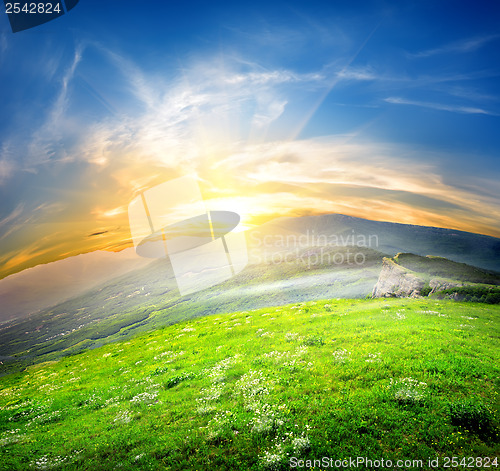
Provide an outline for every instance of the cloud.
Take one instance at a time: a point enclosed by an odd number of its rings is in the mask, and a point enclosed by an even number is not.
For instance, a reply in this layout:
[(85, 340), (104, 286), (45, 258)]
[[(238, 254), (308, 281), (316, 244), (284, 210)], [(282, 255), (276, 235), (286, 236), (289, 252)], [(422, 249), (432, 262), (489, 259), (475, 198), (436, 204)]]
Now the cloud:
[(12, 174), (13, 174), (15, 167), (15, 165), (13, 161), (9, 159), (2, 155), (0, 158), (0, 185), (9, 179)]
[[(228, 179), (235, 179), (237, 188), (244, 194), (257, 191), (259, 204), (255, 206), (256, 216), (261, 209), (278, 214), (288, 212), (297, 207), (312, 213), (346, 211), (350, 214), (372, 218), (423, 224), (438, 224), (472, 231), (479, 226), (486, 232), (500, 234), (500, 224), (499, 195), (482, 194), (480, 188), (494, 185), (496, 180), (493, 176), (485, 181), (475, 183), (471, 180), (468, 187), (464, 188), (459, 177), (454, 179), (432, 162), (449, 161), (449, 156), (439, 156), (420, 150), (413, 150), (405, 146), (371, 142), (357, 142), (351, 138), (343, 136), (332, 136), (327, 138), (287, 142), (277, 142), (248, 146), (239, 153), (218, 162), (214, 171), (224, 172)], [(286, 206), (291, 202), (302, 198), (302, 202), (292, 206)]]
[(272, 122), (278, 119), (283, 113), (285, 109), (287, 102), (285, 101), (276, 101), (278, 100), (269, 102), (256, 113), (255, 114), (252, 121), (253, 125), (258, 128), (261, 128), (265, 126), (269, 126)]
[(23, 213), (24, 205), (23, 203), (19, 203), (7, 216), (2, 219), (0, 219), (0, 229), (12, 223), (17, 220), (22, 213)]
[(228, 73), (222, 80), (229, 85), (251, 85), (255, 86), (270, 85), (276, 85), (288, 83), (295, 83), (317, 81), (321, 81), (325, 78), (323, 74), (319, 73), (301, 74), (286, 70), (264, 71), (260, 71), (245, 73)]
[[(131, 242), (126, 209), (129, 202), (137, 193), (171, 178), (195, 172), (200, 176), (208, 201), (241, 213), (244, 224), (255, 224), (277, 215), (319, 214), (335, 212), (376, 219), (417, 224), (432, 224), (500, 235), (498, 197), (486, 194), (480, 189), (496, 186), (494, 175), (482, 182), (473, 182), (466, 188), (433, 163), (450, 159), (398, 145), (360, 140), (354, 134), (316, 139), (289, 139), (290, 129), (300, 129), (336, 83), (363, 83), (370, 80), (385, 81), (373, 68), (331, 65), (306, 73), (280, 67), (270, 68), (236, 57), (199, 61), (167, 76), (148, 74), (127, 58), (96, 44), (76, 48), (43, 124), (24, 143), (25, 135), (20, 136), (14, 152), (12, 143), (3, 147), (0, 156), (0, 181), (16, 183), (19, 170), (38, 172), (28, 175), (24, 211), (32, 220), (22, 220), (23, 215), (11, 212), (12, 222), (30, 225), (30, 231), (18, 239), (18, 232), (8, 234), (8, 265), (12, 271), (30, 264), (30, 257), (38, 262), (98, 248), (122, 248)], [(91, 80), (94, 71), (84, 57), (91, 52), (106, 61), (105, 85), (111, 83), (118, 97), (104, 95), (110, 105), (101, 117), (85, 120), (85, 106), (92, 96), (101, 96), (100, 84)], [(469, 114), (494, 114), (480, 108), (452, 106), (388, 97), (386, 103), (418, 106)], [(77, 79), (90, 85), (77, 90)], [(14, 165), (12, 155), (24, 156)], [(56, 225), (47, 224), (49, 212)]]
[[(207, 59), (192, 63), (166, 77), (145, 72), (131, 60), (97, 43), (86, 43), (77, 46), (61, 80), (60, 92), (50, 107), (44, 124), (32, 134), (31, 140), (26, 143), (24, 135), (17, 143), (16, 155), (23, 155), (19, 166), (26, 171), (37, 172), (37, 166), (55, 162), (83, 161), (103, 169), (118, 156), (125, 161), (143, 159), (144, 164), (160, 161), (165, 168), (184, 168), (201, 156), (226, 155), (233, 151), (232, 146), (239, 141), (261, 141), (277, 135), (297, 136), (336, 84), (373, 81), (382, 83), (392, 82), (411, 87), (428, 85), (427, 80), (438, 82), (452, 79), (448, 77), (421, 78), (414, 80), (379, 75), (371, 66), (351, 66), (349, 60), (343, 68), (337, 62), (309, 72), (303, 72), (282, 68), (269, 68), (236, 55)], [(124, 92), (127, 100), (119, 100), (122, 111), (116, 111), (111, 99), (104, 100), (96, 84), (85, 78), (95, 76), (89, 65), (91, 61), (83, 60), (86, 54), (97, 55), (106, 62), (106, 81), (114, 83), (114, 89)], [(389, 97), (384, 100), (389, 103), (428, 107), (446, 111), (470, 114), (496, 114), (478, 106), (457, 106)], [(72, 102), (84, 103), (94, 99), (104, 106), (106, 114), (94, 120), (84, 120), (85, 113), (71, 108)], [(15, 166), (12, 159), (5, 159), (0, 166), (0, 181), (11, 176)], [(297, 94), (311, 105), (298, 111), (294, 106)], [(77, 75), (79, 81), (86, 85), (76, 91), (74, 82)]]
[(88, 235), (88, 237), (92, 237), (99, 236), (105, 234), (109, 232), (108, 230), (102, 230), (104, 231), (100, 231), (94, 232)]
[[(162, 77), (148, 75), (127, 58), (94, 43), (76, 47), (73, 57), (60, 82), (60, 92), (49, 107), (44, 123), (32, 132), (31, 139), (26, 140), (26, 133), (14, 140), (14, 152), (18, 158), (20, 170), (36, 172), (39, 166), (57, 162), (84, 161), (104, 168), (113, 156), (139, 154), (145, 162), (162, 156), (165, 166), (174, 166), (203, 152), (215, 142), (238, 140), (249, 134), (255, 137), (266, 134), (268, 128), (282, 116), (288, 101), (286, 87), (321, 83), (324, 78), (320, 73), (301, 74), (290, 70), (268, 70), (256, 64), (246, 63), (242, 66), (237, 60), (209, 61), (192, 65), (174, 79), (166, 80)], [(126, 89), (128, 96), (125, 105), (126, 113), (109, 113), (98, 120), (84, 120), (85, 112), (76, 113), (69, 106), (75, 99), (84, 104), (99, 94), (93, 87), (74, 91), (73, 81), (84, 56), (93, 48), (114, 67), (107, 79), (116, 84), (116, 89)], [(0, 161), (0, 182), (11, 177), (15, 166), (12, 159), (5, 157), (6, 152), (2, 152), (3, 157)], [(130, 97), (134, 98), (141, 106), (135, 109)], [(85, 70), (80, 70), (79, 75), (85, 84)], [(89, 89), (92, 97), (84, 95)]]
[(393, 104), (408, 105), (421, 107), (464, 114), (479, 114), (495, 116), (499, 116), (498, 114), (478, 107), (461, 106), (449, 105), (440, 103), (426, 102), (422, 101), (410, 100), (398, 97), (389, 97), (384, 99), (385, 102)]
[(71, 134), (71, 121), (66, 113), (70, 97), (70, 85), (74, 77), (77, 67), (81, 60), (83, 48), (79, 46), (75, 49), (72, 60), (66, 69), (60, 81), (60, 89), (54, 101), (49, 105), (47, 115), (45, 120), (41, 126), (33, 132), (31, 139), (27, 144), (26, 154), (23, 160), (24, 169), (36, 171), (36, 167), (44, 164), (50, 161), (63, 161), (72, 159), (64, 142)]
[(342, 80), (365, 81), (369, 81), (381, 78), (375, 73), (371, 67), (347, 67), (337, 72), (336, 76)]
[(500, 34), (492, 34), (490, 35), (486, 35), (455, 41), (438, 48), (430, 49), (413, 54), (410, 55), (417, 58), (423, 58), (437, 55), (453, 53), (464, 53), (473, 52), (490, 42), (494, 41), (500, 38)]
[(116, 87), (127, 88), (140, 106), (133, 115), (119, 114), (80, 128), (81, 135), (78, 148), (67, 153), (103, 168), (116, 156), (120, 154), (122, 160), (143, 158), (144, 164), (152, 161), (161, 162), (165, 168), (176, 168), (188, 165), (195, 159), (219, 152), (227, 153), (232, 143), (250, 139), (264, 139), (270, 127), (275, 125), (286, 112), (286, 107), (294, 93), (300, 88), (305, 93), (315, 93), (316, 88), (325, 86), (325, 75), (321, 72), (301, 73), (283, 69), (271, 70), (254, 63), (233, 58), (195, 63), (183, 69), (181, 74), (168, 80), (158, 76), (146, 75), (129, 60), (99, 45), (98, 50), (114, 64)]

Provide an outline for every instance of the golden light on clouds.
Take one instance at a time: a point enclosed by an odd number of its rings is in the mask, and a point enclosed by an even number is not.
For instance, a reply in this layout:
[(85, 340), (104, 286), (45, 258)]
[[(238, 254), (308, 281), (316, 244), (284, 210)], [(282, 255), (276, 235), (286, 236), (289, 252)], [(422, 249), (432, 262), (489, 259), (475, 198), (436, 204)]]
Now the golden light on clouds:
[[(131, 246), (127, 209), (131, 200), (144, 191), (171, 179), (190, 174), (197, 174), (204, 199), (209, 208), (232, 211), (239, 214), (245, 227), (255, 226), (277, 217), (339, 213), (376, 220), (443, 227), (500, 236), (500, 189), (494, 177), (468, 178), (454, 173), (443, 163), (454, 161), (451, 155), (363, 138), (360, 132), (316, 138), (295, 139), (294, 130), (303, 128), (314, 113), (309, 109), (294, 110), (295, 116), (286, 116), (297, 89), (315, 90), (316, 97), (324, 97), (333, 85), (323, 73), (300, 74), (285, 70), (266, 70), (250, 64), (246, 72), (216, 61), (194, 66), (170, 82), (148, 76), (132, 63), (101, 46), (92, 46), (117, 70), (116, 78), (130, 92), (136, 112), (113, 114), (89, 123), (78, 121), (78, 116), (67, 116), (68, 90), (86, 49), (79, 50), (65, 77), (66, 86), (56, 101), (47, 121), (26, 148), (27, 156), (18, 174), (33, 176), (26, 186), (38, 188), (40, 195), (27, 193), (26, 200), (40, 198), (42, 203), (30, 207), (27, 202), (17, 205), (0, 223), (2, 248), (0, 278), (32, 265), (100, 249), (119, 250)], [(68, 130), (69, 122), (73, 134), (57, 159), (51, 154), (54, 142), (60, 142), (60, 129)], [(368, 80), (366, 74), (346, 70), (334, 82)], [(1, 161), (0, 182), (13, 175), (13, 163)], [(46, 155), (38, 149), (48, 149)]]
[[(278, 217), (338, 213), (375, 220), (444, 227), (496, 236), (500, 236), (498, 196), (489, 192), (481, 192), (473, 180), (467, 189), (449, 178), (445, 183), (439, 168), (419, 162), (408, 150), (398, 146), (375, 143), (362, 143), (341, 136), (328, 138), (290, 141), (280, 141), (262, 144), (232, 144), (233, 153), (218, 159), (214, 156), (209, 160), (199, 156), (175, 166), (170, 163), (166, 166), (163, 158), (150, 158), (146, 163), (143, 158), (146, 151), (131, 152), (117, 164), (117, 156), (110, 156), (108, 164), (96, 166), (91, 189), (65, 193), (66, 202), (76, 211), (60, 211), (53, 224), (44, 223), (43, 208), (39, 212), (40, 218), (28, 226), (34, 238), (25, 237), (25, 247), (18, 251), (11, 239), (12, 249), (3, 253), (4, 275), (33, 265), (99, 249), (120, 250), (131, 246), (127, 209), (129, 202), (141, 191), (182, 175), (188, 170), (198, 175), (200, 187), (208, 209), (228, 210), (240, 214), (243, 227), (249, 228)], [(493, 183), (483, 182), (483, 188)]]

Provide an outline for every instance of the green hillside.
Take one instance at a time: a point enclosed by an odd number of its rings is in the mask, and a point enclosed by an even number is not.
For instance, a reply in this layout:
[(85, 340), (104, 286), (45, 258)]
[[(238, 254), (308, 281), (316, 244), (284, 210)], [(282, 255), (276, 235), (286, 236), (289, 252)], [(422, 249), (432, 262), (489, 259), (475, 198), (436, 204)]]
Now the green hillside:
[[(422, 466), (410, 469), (444, 469), (445, 457), (482, 457), (481, 463), (468, 461), (468, 469), (484, 469), (485, 462), (499, 453), (500, 353), (498, 348), (500, 306), (421, 299), (378, 299), (374, 300), (328, 300), (197, 318), (52, 362), (32, 366), (23, 372), (0, 378), (0, 468), (6, 470), (49, 469), (74, 470), (243, 470), (290, 469), (291, 463), (328, 457), (334, 460), (361, 457), (377, 460), (423, 460)], [(439, 459), (439, 467), (429, 468), (428, 459)], [(356, 469), (374, 469), (360, 464)]]
[(445, 258), (432, 256), (424, 257), (410, 253), (399, 253), (393, 258), (384, 258), (380, 275), (372, 293), (372, 297), (416, 297), (427, 296), (437, 299), (452, 299), (456, 301), (482, 302), (490, 304), (500, 304), (500, 274), (461, 263), (454, 262)]
[[(350, 245), (353, 237), (365, 236), (368, 241), (373, 241), (368, 246), (383, 253), (393, 256), (400, 252), (410, 252), (423, 256), (434, 255), (488, 270), (500, 271), (500, 242), (498, 238), (450, 229), (375, 221), (338, 214), (328, 214), (316, 216), (290, 217), (279, 218), (264, 224), (255, 230), (261, 237), (272, 234), (277, 235), (290, 234), (298, 236), (308, 234), (311, 239), (320, 240), (322, 236), (334, 241), (346, 241), (346, 245)], [(377, 243), (373, 245), (375, 235)]]
[(427, 278), (436, 277), (445, 278), (472, 283), (479, 283), (496, 285), (500, 285), (500, 274), (486, 271), (463, 263), (457, 263), (442, 257), (432, 256), (423, 257), (411, 253), (398, 253), (393, 260), (398, 264), (414, 272), (421, 274), (425, 274)]
[[(10, 372), (40, 361), (53, 361), (64, 355), (71, 354), (112, 341), (121, 340), (141, 332), (145, 332), (196, 317), (219, 313), (240, 311), (334, 297), (359, 298), (370, 294), (377, 280), (382, 264), (383, 254), (367, 248), (359, 248), (355, 251), (364, 255), (364, 263), (360, 265), (346, 263), (337, 263), (330, 254), (344, 254), (353, 248), (329, 247), (324, 249), (302, 248), (290, 258), (288, 263), (262, 260), (257, 264), (250, 264), (240, 273), (226, 282), (186, 296), (180, 296), (169, 262), (164, 259), (157, 260), (144, 268), (128, 273), (74, 298), (19, 320), (14, 320), (0, 326), (0, 360), (5, 361), (0, 367), (0, 373)], [(316, 250), (321, 250), (321, 257), (316, 256)]]

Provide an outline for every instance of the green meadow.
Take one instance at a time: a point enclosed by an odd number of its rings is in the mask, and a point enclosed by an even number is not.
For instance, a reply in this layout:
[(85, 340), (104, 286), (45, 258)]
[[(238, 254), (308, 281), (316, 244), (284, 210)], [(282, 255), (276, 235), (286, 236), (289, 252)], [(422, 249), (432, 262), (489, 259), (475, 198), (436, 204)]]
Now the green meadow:
[[(393, 468), (361, 465), (355, 469), (395, 469), (397, 460), (422, 460), (422, 465), (399, 469), (445, 469), (446, 459), (454, 456), (462, 466), (448, 469), (497, 469), (499, 452), (500, 358), (499, 340), (500, 306), (429, 299), (334, 299), (195, 318), (54, 361), (42, 363), (0, 378), (0, 468), (7, 471), (46, 469), (77, 470), (249, 470), (312, 469), (328, 469), (313, 462), (327, 456), (334, 461), (360, 457), (394, 462)], [(439, 468), (429, 466), (429, 459), (438, 460)]]

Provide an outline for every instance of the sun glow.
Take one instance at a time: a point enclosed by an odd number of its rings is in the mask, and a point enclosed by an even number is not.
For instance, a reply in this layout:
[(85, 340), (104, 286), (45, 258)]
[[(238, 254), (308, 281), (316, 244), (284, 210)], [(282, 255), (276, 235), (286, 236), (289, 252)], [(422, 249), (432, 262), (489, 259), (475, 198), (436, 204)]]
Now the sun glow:
[[(377, 220), (446, 227), (500, 237), (499, 189), (495, 176), (467, 176), (467, 185), (459, 173), (450, 172), (447, 164), (457, 157), (441, 151), (370, 139), (362, 132), (372, 121), (337, 134), (334, 114), (330, 115), (332, 126), (320, 128), (331, 135), (302, 137), (333, 88), (380, 79), (374, 71), (345, 65), (339, 69), (320, 69), (302, 73), (280, 67), (270, 68), (234, 57), (210, 57), (188, 65), (178, 74), (165, 79), (143, 70), (130, 59), (102, 46), (87, 45), (78, 52), (79, 59), (68, 69), (65, 81), (67, 85), (55, 102), (47, 120), (20, 154), (26, 153), (22, 176), (37, 175), (36, 184), (27, 179), (26, 187), (37, 188), (39, 200), (51, 203), (46, 207), (22, 202), (0, 221), (0, 228), (7, 228), (0, 236), (6, 248), (0, 262), (10, 274), (34, 263), (54, 260), (69, 254), (102, 249), (119, 251), (132, 245), (127, 209), (130, 202), (140, 193), (181, 176), (196, 174), (207, 210), (233, 211), (241, 217), (237, 230), (251, 228), (275, 218), (337, 213)], [(68, 94), (77, 73), (82, 77), (88, 75), (86, 56), (99, 56), (109, 67), (111, 82), (129, 93), (120, 113), (112, 113), (96, 120), (86, 122), (70, 105), (74, 95)], [(5, 160), (9, 153), (5, 151), (0, 159), (0, 183), (10, 178), (19, 164)], [(77, 128), (79, 135), (56, 148), (51, 143), (60, 141), (61, 134)], [(72, 229), (56, 236), (47, 223), (55, 220)], [(56, 171), (47, 162), (65, 169)], [(47, 250), (49, 246), (62, 245), (56, 250)], [(79, 104), (89, 97), (81, 95)], [(390, 106), (403, 106), (393, 101)], [(46, 156), (40, 149), (48, 149)]]
[(235, 231), (246, 230), (256, 225), (255, 221), (260, 215), (257, 211), (255, 201), (250, 197), (238, 196), (240, 197), (229, 197), (213, 198), (205, 201), (206, 206), (209, 211), (219, 210), (220, 211), (230, 211), (240, 215), (240, 222)]

